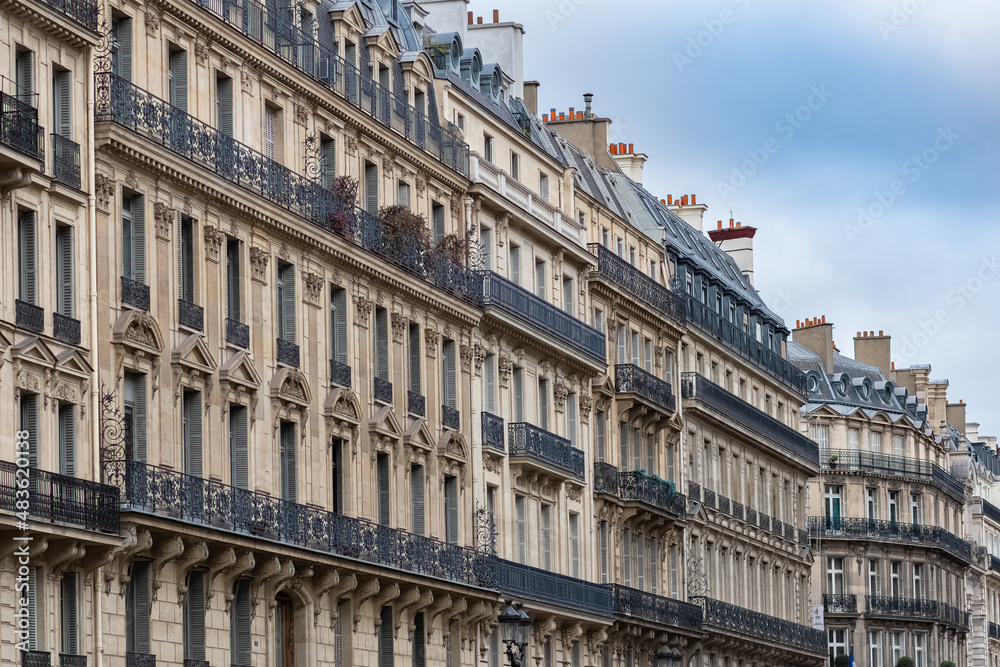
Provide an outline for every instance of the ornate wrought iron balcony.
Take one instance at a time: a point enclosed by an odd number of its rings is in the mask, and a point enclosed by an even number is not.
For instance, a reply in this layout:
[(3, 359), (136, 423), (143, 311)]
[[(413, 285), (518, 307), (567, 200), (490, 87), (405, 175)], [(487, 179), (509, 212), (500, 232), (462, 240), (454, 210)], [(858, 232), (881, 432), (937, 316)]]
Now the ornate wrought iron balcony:
[(81, 340), (81, 326), (79, 320), (53, 312), (52, 316), (53, 324), (53, 336), (57, 339), (72, 345), (79, 345)]
[(809, 546), (810, 544), (809, 532), (806, 530), (798, 529), (797, 533), (798, 537), (798, 544), (804, 546)]
[(804, 395), (806, 394), (806, 377), (804, 373), (777, 353), (758, 342), (754, 338), (707, 307), (690, 295), (687, 300), (687, 321), (709, 334), (737, 353), (792, 389)]
[(298, 345), (282, 338), (276, 338), (277, 350), (277, 361), (288, 366), (298, 368), (300, 364), (300, 349)]
[(718, 508), (720, 512), (727, 514), (731, 514), (731, 507), (730, 498), (720, 495), (718, 497)]
[(629, 616), (646, 621), (679, 628), (698, 631), (702, 630), (702, 610), (700, 606), (653, 594), (616, 584), (609, 584), (612, 591), (614, 613)]
[(481, 412), (482, 424), (482, 440), (483, 446), (502, 452), (506, 451), (504, 433), (504, 420), (499, 416), (486, 412)]
[(21, 667), (51, 667), (51, 653), (43, 651), (29, 651), (21, 650)]
[(65, 654), (59, 653), (60, 667), (87, 667), (87, 655), (77, 655)]
[(644, 471), (620, 471), (613, 465), (597, 461), (594, 465), (594, 489), (598, 492), (607, 492), (627, 501), (637, 501), (665, 511), (676, 516), (685, 516), (687, 497), (676, 492), (676, 488), (673, 482), (654, 476), (647, 475)]
[(509, 453), (511, 457), (524, 457), (540, 461), (548, 467), (555, 468), (581, 481), (585, 478), (585, 464), (583, 451), (573, 447), (570, 441), (527, 422), (519, 422), (508, 425)]
[(65, 137), (54, 133), (51, 135), (53, 152), (53, 177), (58, 181), (78, 190), (81, 188), (81, 174), (80, 145)]
[(688, 494), (690, 498), (698, 502), (702, 502), (702, 490), (701, 485), (690, 480), (688, 482)]
[(770, 531), (770, 516), (763, 513), (758, 513), (758, 526), (763, 530)]
[(312, 549), (367, 562), (474, 586), (496, 589), (496, 556), (341, 514), (282, 500), (265, 494), (237, 488), (213, 481), (134, 461), (119, 461), (106, 464), (108, 478), (121, 485), (123, 511), (136, 511), (171, 517), (188, 523), (216, 527), (265, 540)]
[(988, 627), (989, 638), (992, 639), (1000, 640), (1000, 625), (993, 622), (989, 622)]
[(989, 566), (992, 571), (996, 572), (1000, 572), (1000, 558), (990, 554), (989, 559)]
[(206, 660), (202, 660), (184, 659), (183, 667), (211, 667), (210, 663)]
[(928, 461), (913, 458), (901, 457), (855, 450), (833, 449), (822, 449), (820, 453), (820, 462), (823, 469), (847, 472), (868, 472), (917, 478), (929, 481), (957, 499), (964, 501), (964, 486), (961, 481), (939, 466)]
[(809, 528), (811, 535), (832, 538), (864, 539), (925, 545), (940, 548), (967, 562), (972, 562), (972, 548), (970, 543), (937, 526), (933, 526), (863, 518), (837, 517), (809, 517)]
[(387, 404), (392, 404), (393, 400), (393, 388), (391, 382), (375, 375), (373, 378), (373, 394), (376, 401)]
[(459, 430), (460, 426), (460, 412), (456, 409), (442, 404), (442, 424), (444, 428), (454, 430)]
[(709, 598), (699, 597), (693, 599), (704, 605), (704, 625), (720, 627), (746, 635), (762, 641), (775, 643), (785, 646), (790, 646), (817, 653), (825, 654), (827, 650), (826, 634), (820, 630)]
[(156, 656), (150, 654), (132, 653), (126, 653), (126, 667), (155, 667), (156, 663)]
[(15, 299), (15, 322), (16, 326), (22, 329), (39, 333), (44, 330), (44, 309), (31, 303)]
[[(37, 107), (30, 102), (34, 100), (37, 105), (37, 93), (26, 93), (13, 95), (0, 91), (0, 143), (28, 157), (44, 162), (44, 129), (39, 125)], [(6, 85), (9, 80), (5, 79), (1, 82)]]
[(706, 488), (704, 491), (704, 504), (706, 507), (715, 508), (717, 496), (715, 491)]
[(616, 392), (624, 394), (635, 394), (660, 409), (668, 413), (675, 412), (676, 402), (672, 390), (671, 384), (632, 364), (616, 364), (615, 369), (615, 380)]
[(202, 307), (183, 299), (178, 299), (179, 316), (178, 321), (181, 326), (198, 331), (203, 331), (204, 325), (204, 310)]
[(950, 624), (962, 628), (968, 628), (969, 614), (946, 603), (932, 600), (886, 596), (876, 596), (866, 595), (866, 614), (871, 615), (881, 615), (931, 619)]
[(598, 243), (589, 243), (588, 250), (597, 257), (597, 272), (605, 279), (618, 288), (623, 295), (640, 300), (659, 314), (680, 324), (686, 322), (686, 312), (685, 299), (654, 280), (637, 268), (617, 255), (609, 249)]
[(523, 599), (529, 599), (604, 616), (612, 616), (611, 592), (607, 585), (597, 584), (503, 559), (497, 559), (499, 591)]
[(331, 384), (347, 388), (351, 388), (352, 377), (351, 366), (347, 364), (330, 359), (330, 378)]
[(126, 277), (121, 276), (122, 300), (123, 305), (127, 305), (140, 310), (149, 311), (151, 303), (150, 300), (150, 290), (149, 286)]
[[(98, 532), (117, 533), (119, 529), (118, 490), (113, 487), (97, 482), (59, 474), (28, 467), (28, 487), (30, 499), (29, 516), (40, 520), (70, 524)], [(12, 462), (0, 461), (0, 511), (12, 512), (16, 510), (16, 492), (18, 488), (17, 466)]]
[(857, 596), (853, 594), (823, 594), (824, 611), (827, 613), (857, 613)]
[(426, 401), (424, 396), (412, 391), (407, 391), (407, 408), (409, 413), (417, 416), (424, 417), (426, 413)]
[(744, 512), (744, 504), (734, 501), (732, 505), (732, 516), (740, 520), (744, 520), (745, 515)]
[(152, 141), (283, 208), (311, 223), (369, 252), (390, 264), (455, 296), (474, 302), (478, 299), (480, 279), (464, 266), (456, 263), (445, 253), (435, 250), (425, 252), (383, 220), (350, 203), (343, 202), (318, 182), (296, 172), (222, 133), (122, 78), (106, 72), (97, 72), (96, 77), (96, 120), (114, 122)]
[(98, 29), (98, 7), (97, 3), (86, 0), (41, 0), (46, 4), (61, 12), (90, 30), (95, 31)]
[(812, 465), (819, 466), (819, 449), (815, 442), (801, 433), (737, 397), (699, 374), (693, 373), (684, 373), (682, 380), (682, 397), (686, 400), (691, 399), (711, 408), (744, 427), (771, 441), (788, 452), (804, 459)]
[(758, 514), (756, 510), (747, 506), (746, 514), (747, 516), (746, 520), (749, 525), (754, 526), (758, 526)]
[(605, 338), (602, 333), (521, 287), (494, 272), (485, 271), (479, 273), (482, 283), (482, 300), (485, 307), (493, 306), (517, 318), (585, 354), (595, 362), (605, 363)]
[(226, 318), (226, 341), (230, 344), (245, 349), (249, 349), (250, 339), (250, 330), (248, 325), (232, 319)]

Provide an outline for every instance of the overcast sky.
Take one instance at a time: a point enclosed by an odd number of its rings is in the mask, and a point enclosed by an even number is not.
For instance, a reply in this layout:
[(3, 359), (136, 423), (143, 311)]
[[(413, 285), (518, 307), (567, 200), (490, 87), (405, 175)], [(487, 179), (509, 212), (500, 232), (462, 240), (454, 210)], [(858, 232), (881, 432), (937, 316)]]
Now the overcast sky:
[(705, 225), (730, 216), (759, 229), (755, 239), (755, 283), (767, 303), (794, 329), (796, 319), (824, 315), (835, 324), (834, 340), (851, 357), (857, 330), (882, 330), (891, 335), (895, 365), (932, 364), (931, 378), (949, 380), (948, 400), (969, 403), (968, 420), (981, 422), (980, 434), (1000, 435), (997, 335), (1000, 322), (1000, 183), (999, 112), (1000, 4), (970, 0), (840, 0), (828, 3), (751, 0), (652, 1), (546, 0), (474, 0), (469, 8), (490, 22), (493, 9), (525, 26), (525, 78), (540, 80), (539, 109), (583, 107), (582, 93), (594, 93), (594, 113), (613, 118), (612, 140), (632, 143), (648, 156), (643, 184), (658, 197), (695, 193), (709, 208)]

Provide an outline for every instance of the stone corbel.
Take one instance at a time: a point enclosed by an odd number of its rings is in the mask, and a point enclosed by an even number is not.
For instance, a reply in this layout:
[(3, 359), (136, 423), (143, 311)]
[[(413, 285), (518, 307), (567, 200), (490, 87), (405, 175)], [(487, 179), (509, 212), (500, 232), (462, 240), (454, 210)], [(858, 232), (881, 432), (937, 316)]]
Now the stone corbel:
[(164, 566), (169, 562), (181, 556), (184, 552), (185, 546), (180, 536), (175, 536), (160, 543), (157, 548), (157, 553), (151, 569), (152, 577), (152, 600), (156, 601), (158, 597), (158, 592), (162, 582), (159, 576)]
[[(430, 589), (426, 589), (420, 596), (419, 600), (411, 607), (408, 625), (408, 630), (409, 640), (413, 642), (416, 627), (415, 620), (416, 615), (429, 607), (435, 600), (433, 593)], [(424, 631), (424, 640), (426, 641), (429, 628), (425, 626)]]
[(59, 545), (59, 550), (55, 553), (50, 553), (46, 560), (47, 564), (47, 574), (50, 581), (57, 581), (63, 572), (71, 567), (85, 555), (85, 547), (76, 542), (67, 542)]
[(433, 632), (433, 626), (435, 619), (447, 610), (451, 608), (453, 600), (450, 594), (446, 594), (438, 598), (436, 598), (430, 606), (427, 615), (427, 622), (424, 628), (429, 638)]
[(255, 570), (252, 574), (253, 579), (252, 590), (252, 607), (256, 608), (259, 596), (261, 590), (267, 591), (266, 598), (268, 602), (268, 618), (271, 618), (276, 602), (269, 592), (277, 588), (286, 580), (295, 574), (295, 567), (289, 559), (283, 565), (279, 558), (275, 556), (264, 560)]
[(464, 613), (468, 608), (468, 603), (466, 598), (462, 597), (453, 602), (449, 609), (441, 614), (442, 642), (444, 645), (448, 645), (448, 639), (450, 636), (450, 626), (452, 619)]
[[(225, 596), (225, 610), (227, 614), (231, 612), (234, 596), (232, 592), (233, 585), (236, 579), (245, 573), (253, 570), (256, 564), (255, 556), (249, 551), (235, 557), (235, 561), (230, 565), (224, 567), (222, 571)], [(220, 560), (228, 560), (228, 556), (219, 554)], [(206, 606), (208, 603), (209, 597), (206, 601)], [(230, 552), (234, 551), (230, 548)]]
[(209, 556), (209, 550), (206, 542), (201, 541), (188, 544), (182, 555), (178, 558), (176, 563), (177, 589), (177, 600), (178, 604), (182, 604), (188, 591), (186, 583), (187, 577), (187, 573), (194, 567), (206, 561)]
[(359, 588), (354, 600), (353, 628), (356, 633), (361, 617), (360, 610), (364, 603), (378, 594), (381, 589), (380, 582), (376, 577), (363, 583)]
[(394, 626), (394, 637), (398, 639), (398, 634), (402, 624), (403, 612), (407, 610), (419, 601), (421, 597), (421, 593), (419, 588), (415, 586), (403, 591), (394, 605), (394, 612), (396, 615), (396, 620)]
[(318, 601), (327, 593), (331, 606), (331, 625), (336, 613), (337, 604), (340, 598), (357, 586), (357, 580), (355, 574), (350, 574), (342, 578), (338, 569), (332, 569), (325, 572), (318, 578), (313, 578), (312, 597), (315, 602), (314, 607), (314, 625), (318, 624), (320, 612)]
[(373, 597), (372, 602), (374, 625), (374, 631), (377, 636), (381, 623), (381, 617), (378, 611), (389, 602), (397, 599), (400, 595), (400, 588), (398, 583), (394, 582), (389, 585), (381, 589), (379, 593)]
[(554, 616), (550, 616), (550, 617), (536, 621), (533, 626), (533, 633), (538, 644), (542, 644), (549, 639), (556, 630), (558, 626)]
[[(117, 553), (115, 567), (111, 568), (111, 578), (116, 574), (119, 584), (119, 595), (124, 597), (130, 577), (128, 573), (128, 566), (133, 556), (144, 551), (151, 549), (153, 545), (153, 540), (149, 530), (136, 530), (134, 540), (130, 540), (131, 544)], [(109, 574), (106, 572), (106, 593), (110, 588), (110, 581), (107, 581)]]

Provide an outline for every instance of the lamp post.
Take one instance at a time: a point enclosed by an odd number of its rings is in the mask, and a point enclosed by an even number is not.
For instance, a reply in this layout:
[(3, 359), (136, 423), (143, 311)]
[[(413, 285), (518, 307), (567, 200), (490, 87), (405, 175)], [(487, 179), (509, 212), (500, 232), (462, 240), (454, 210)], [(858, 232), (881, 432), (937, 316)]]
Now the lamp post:
[(523, 667), (525, 660), (525, 652), (527, 645), (527, 634), (530, 627), (530, 620), (523, 608), (523, 604), (519, 602), (515, 603), (507, 599), (506, 603), (507, 607), (504, 612), (499, 615), (498, 619), (501, 627), (503, 640), (506, 646), (506, 651), (511, 667)]

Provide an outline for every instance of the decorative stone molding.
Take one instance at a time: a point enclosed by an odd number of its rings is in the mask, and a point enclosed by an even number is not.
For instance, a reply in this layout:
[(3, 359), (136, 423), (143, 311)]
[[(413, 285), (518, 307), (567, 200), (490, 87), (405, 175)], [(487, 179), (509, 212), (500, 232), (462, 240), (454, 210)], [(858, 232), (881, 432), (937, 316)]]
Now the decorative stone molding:
[(206, 65), (211, 47), (211, 42), (200, 38), (195, 43), (195, 51), (197, 62), (201, 65)]
[(296, 103), (294, 106), (295, 122), (303, 126), (307, 126), (309, 115), (309, 109), (304, 105)]
[(558, 413), (563, 413), (565, 410), (565, 405), (569, 389), (569, 387), (561, 378), (553, 385), (553, 392), (555, 408)]
[(170, 208), (168, 204), (161, 202), (156, 202), (154, 206), (154, 214), (156, 237), (160, 240), (169, 242), (171, 237), (172, 224), (176, 217), (175, 211)]
[(369, 325), (369, 321), (374, 302), (365, 295), (354, 295), (353, 299), (356, 310), (355, 324), (363, 329), (367, 329)]
[(206, 255), (208, 260), (219, 264), (222, 245), (226, 237), (225, 233), (216, 227), (206, 224), (204, 232)]
[(464, 344), (460, 346), (460, 359), (462, 371), (467, 374), (471, 372), (473, 357), (473, 350), (471, 346)]
[(304, 302), (315, 307), (320, 307), (320, 300), (324, 281), (322, 277), (316, 274), (309, 272), (302, 273), (305, 290), (303, 297)]
[(487, 348), (479, 343), (474, 343), (472, 353), (475, 375), (481, 375), (484, 362), (487, 355)]
[(251, 68), (244, 66), (241, 70), (241, 83), (242, 89), (245, 94), (252, 95), (254, 90), (253, 85), (254, 82), (257, 78), (257, 73)]
[(582, 487), (573, 485), (567, 485), (566, 489), (566, 493), (567, 497), (570, 501), (579, 502), (582, 496)]
[(407, 320), (401, 312), (393, 312), (391, 315), (391, 326), (393, 342), (396, 344), (402, 344), (404, 340), (404, 336), (407, 324)]
[(138, 178), (134, 170), (130, 169), (127, 174), (125, 179), (125, 183), (130, 189), (137, 190), (139, 186)]
[(101, 212), (106, 213), (110, 213), (110, 203), (115, 191), (115, 182), (110, 176), (101, 173), (97, 173), (95, 179), (95, 192), (97, 203), (97, 209)]
[(352, 133), (348, 133), (346, 139), (345, 152), (349, 155), (353, 156), (357, 155), (358, 149), (358, 139), (356, 135)]
[(579, 410), (582, 420), (589, 420), (590, 415), (594, 406), (594, 401), (592, 397), (588, 395), (582, 395), (581, 393), (579, 400)]
[(145, 24), (147, 35), (150, 37), (156, 37), (160, 27), (160, 17), (157, 13), (150, 12), (145, 13)]
[(428, 358), (436, 358), (436, 354), (439, 341), (440, 333), (430, 328), (425, 329), (425, 340), (426, 354)]
[(513, 368), (513, 360), (508, 354), (501, 353), (498, 360), (498, 366), (500, 385), (503, 388), (508, 388), (511, 374)]
[(265, 285), (267, 284), (267, 269), (270, 257), (269, 253), (262, 248), (254, 247), (250, 247), (250, 258), (253, 280)]

